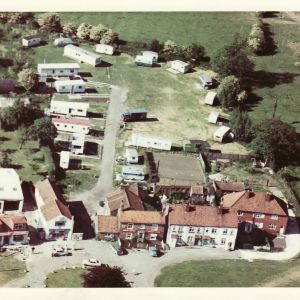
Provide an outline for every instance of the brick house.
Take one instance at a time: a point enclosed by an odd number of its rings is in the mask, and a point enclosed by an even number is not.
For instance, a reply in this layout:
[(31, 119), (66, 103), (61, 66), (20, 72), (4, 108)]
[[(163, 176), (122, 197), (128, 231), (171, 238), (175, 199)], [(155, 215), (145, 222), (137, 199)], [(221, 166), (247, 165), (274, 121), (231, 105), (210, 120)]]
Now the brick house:
[(95, 226), (96, 236), (98, 240), (114, 241), (118, 240), (119, 234), (118, 216), (108, 216), (100, 215), (96, 217), (96, 218)]
[(242, 191), (240, 192), (224, 195), (222, 199), (221, 206), (236, 211), (240, 225), (244, 224), (244, 232), (250, 232), (254, 226), (255, 227), (274, 235), (283, 234), (286, 232), (288, 217), (288, 213), (287, 204), (282, 200), (271, 193), (265, 192)]
[(28, 237), (29, 231), (27, 221), (25, 217), (23, 216), (17, 216), (1, 215), (0, 218), (0, 247), (6, 245), (15, 245), (28, 244)]
[(238, 219), (236, 213), (223, 209), (208, 206), (204, 206), (184, 204), (178, 204), (176, 205), (170, 205), (169, 209), (168, 224), (168, 230), (166, 242), (171, 248), (179, 246), (208, 246), (229, 249), (234, 249), (235, 245), (238, 228)]
[(127, 248), (133, 248), (131, 247), (142, 248), (147, 248), (150, 246), (155, 246), (159, 249), (163, 248), (164, 245), (163, 240), (165, 229), (166, 222), (165, 218), (165, 214), (157, 211), (122, 211), (119, 218), (120, 222), (120, 239), (123, 246)]

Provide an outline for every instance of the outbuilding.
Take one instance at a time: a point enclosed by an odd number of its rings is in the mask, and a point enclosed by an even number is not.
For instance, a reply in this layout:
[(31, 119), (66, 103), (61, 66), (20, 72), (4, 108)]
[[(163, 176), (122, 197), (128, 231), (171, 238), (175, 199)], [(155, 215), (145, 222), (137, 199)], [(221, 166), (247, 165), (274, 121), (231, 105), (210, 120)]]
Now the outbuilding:
[(191, 67), (191, 65), (190, 64), (179, 60), (176, 60), (171, 62), (171, 67), (172, 69), (181, 73), (185, 73), (189, 71)]
[(56, 118), (52, 118), (52, 121), (55, 126), (59, 132), (60, 131), (76, 133), (88, 134), (91, 127), (92, 127), (92, 123), (88, 120), (78, 119), (74, 119)]
[(41, 38), (37, 36), (27, 36), (22, 39), (22, 45), (25, 47), (30, 47), (38, 45), (41, 43)]
[(110, 45), (104, 44), (97, 44), (96, 47), (96, 52), (101, 54), (112, 55), (113, 55), (114, 51), (114, 47)]
[(56, 38), (54, 41), (54, 45), (57, 47), (63, 47), (67, 45), (73, 44), (74, 43), (72, 39), (67, 37), (59, 37), (60, 38)]
[(216, 124), (219, 117), (219, 112), (214, 111), (212, 112), (211, 112), (208, 118), (208, 122), (214, 124)]
[(78, 61), (82, 63), (86, 63), (91, 65), (95, 67), (96, 66), (100, 65), (101, 61), (101, 56), (98, 54), (79, 47), (77, 46), (72, 45), (68, 45), (64, 47), (64, 56), (66, 56), (73, 59)]
[(71, 153), (76, 154), (82, 154), (84, 153), (85, 139), (85, 135), (81, 133), (73, 133), (70, 139), (70, 149)]
[(214, 92), (210, 91), (206, 94), (205, 101), (204, 99), (205, 104), (213, 106), (215, 104), (216, 100), (216, 95), (218, 95)]
[(139, 156), (137, 150), (133, 148), (126, 148), (125, 155), (127, 163), (133, 164), (137, 164), (139, 159)]
[(123, 166), (122, 169), (121, 175), (122, 179), (127, 180), (141, 181), (145, 179), (145, 177), (144, 166), (138, 166), (140, 165), (133, 166), (129, 165), (127, 166)]
[(147, 118), (147, 111), (143, 109), (130, 109), (123, 113), (123, 120), (124, 122), (133, 121), (137, 121), (146, 120)]
[(127, 146), (133, 146), (149, 148), (164, 150), (171, 151), (172, 141), (170, 138), (167, 138), (159, 136), (148, 135), (146, 134), (133, 132), (129, 140), (124, 144)]
[(198, 82), (202, 88), (208, 88), (206, 89), (212, 88), (213, 84), (213, 81), (211, 77), (205, 74), (201, 74), (199, 77)]
[(39, 75), (49, 77), (64, 76), (68, 76), (77, 75), (79, 71), (80, 67), (78, 63), (45, 63), (43, 64), (38, 64), (38, 69), (37, 67), (38, 73)]
[(64, 101), (51, 100), (50, 107), (50, 115), (66, 115), (75, 116), (86, 117), (87, 115), (87, 111), (89, 108), (89, 103), (82, 102), (78, 102)]
[(55, 81), (54, 85), (57, 92), (60, 93), (83, 93), (85, 92), (86, 82), (81, 79), (77, 80), (59, 80)]
[(231, 141), (234, 137), (233, 133), (231, 131), (230, 127), (225, 126), (221, 126), (215, 131), (214, 136), (214, 140), (221, 143), (229, 140)]
[(60, 167), (63, 169), (67, 169), (69, 168), (70, 154), (68, 151), (61, 151), (60, 154)]

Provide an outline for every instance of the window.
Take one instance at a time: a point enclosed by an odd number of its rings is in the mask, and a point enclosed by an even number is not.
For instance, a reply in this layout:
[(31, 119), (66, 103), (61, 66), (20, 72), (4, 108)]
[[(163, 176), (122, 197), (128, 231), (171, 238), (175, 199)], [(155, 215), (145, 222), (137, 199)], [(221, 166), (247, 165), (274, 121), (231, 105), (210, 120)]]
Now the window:
[(83, 110), (81, 109), (76, 110), (79, 112), (83, 112)]
[(181, 233), (183, 232), (183, 226), (179, 226), (178, 232)]
[(230, 235), (234, 235), (234, 231), (233, 228), (230, 232)]
[(64, 226), (65, 225), (65, 221), (57, 221), (56, 223), (55, 221), (55, 226)]
[(131, 240), (132, 238), (132, 233), (126, 233), (125, 239), (127, 240)]
[(15, 235), (14, 237), (13, 235), (13, 240), (16, 242), (22, 242), (24, 240), (24, 236), (22, 235)]
[(228, 233), (228, 229), (224, 228), (226, 229), (223, 229), (223, 235), (227, 235)]
[(205, 233), (209, 233), (210, 232), (209, 228), (206, 228), (205, 231)]
[(172, 226), (172, 232), (176, 232), (176, 228), (177, 230), (176, 226)]
[(238, 211), (237, 214), (239, 216), (243, 216), (243, 212), (242, 211)]
[(276, 225), (274, 224), (270, 224), (269, 223), (268, 228), (271, 229), (275, 230), (276, 229)]
[(271, 215), (271, 219), (274, 220), (278, 220), (278, 216), (276, 215)]
[(157, 238), (157, 234), (150, 234), (150, 240), (156, 240)]
[(25, 228), (25, 225), (23, 224), (15, 224), (14, 227), (15, 230), (21, 230)]
[(71, 73), (74, 73), (74, 70), (70, 70)]
[(158, 225), (156, 224), (152, 224), (151, 229), (151, 230), (155, 231), (158, 230)]
[(145, 225), (143, 224), (141, 224), (140, 227), (140, 229), (145, 229)]
[(67, 125), (64, 125), (65, 128), (67, 128)]
[(128, 223), (127, 225), (127, 229), (133, 229), (133, 224), (132, 223)]
[(60, 124), (56, 124), (58, 128), (60, 125)]
[(83, 86), (78, 86), (79, 89), (83, 88), (81, 87)]
[(198, 234), (201, 233), (201, 227), (199, 227), (198, 226), (197, 231)]
[(212, 234), (216, 234), (217, 233), (217, 229), (215, 228), (212, 229)]
[(189, 227), (189, 233), (194, 233), (195, 231), (194, 227)]
[(187, 241), (187, 243), (193, 243), (194, 239), (193, 236), (188, 236)]
[(266, 216), (264, 214), (258, 213), (254, 213), (253, 216), (255, 218), (263, 218)]
[(256, 222), (254, 223), (255, 227), (259, 228), (263, 228), (263, 224), (264, 223)]
[(221, 241), (221, 245), (224, 245), (226, 242), (226, 238), (222, 238)]

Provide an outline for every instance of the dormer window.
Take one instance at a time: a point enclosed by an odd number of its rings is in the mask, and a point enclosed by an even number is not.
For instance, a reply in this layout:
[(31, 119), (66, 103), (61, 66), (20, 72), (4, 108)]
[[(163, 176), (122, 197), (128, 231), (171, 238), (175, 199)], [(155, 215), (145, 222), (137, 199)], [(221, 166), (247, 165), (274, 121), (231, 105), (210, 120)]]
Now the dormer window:
[(14, 226), (14, 230), (21, 230), (25, 228), (25, 224), (15, 224)]

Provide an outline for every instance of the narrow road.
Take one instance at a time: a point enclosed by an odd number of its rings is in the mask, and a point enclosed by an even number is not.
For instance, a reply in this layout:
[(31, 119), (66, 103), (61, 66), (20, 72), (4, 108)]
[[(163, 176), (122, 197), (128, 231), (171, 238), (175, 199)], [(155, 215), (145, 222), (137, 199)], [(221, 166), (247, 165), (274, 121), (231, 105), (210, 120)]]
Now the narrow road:
[(105, 196), (108, 192), (111, 192), (113, 188), (112, 184), (113, 178), (113, 167), (115, 156), (116, 137), (121, 123), (121, 117), (123, 110), (123, 103), (126, 101), (128, 88), (116, 86), (112, 86), (111, 94), (110, 99), (110, 103), (107, 116), (103, 144), (103, 153), (101, 163), (100, 174), (98, 182), (92, 190), (84, 192), (74, 196), (75, 197), (70, 197), (72, 201), (83, 201), (84, 204), (87, 210), (90, 215), (94, 215), (99, 209), (99, 201), (103, 200)]

